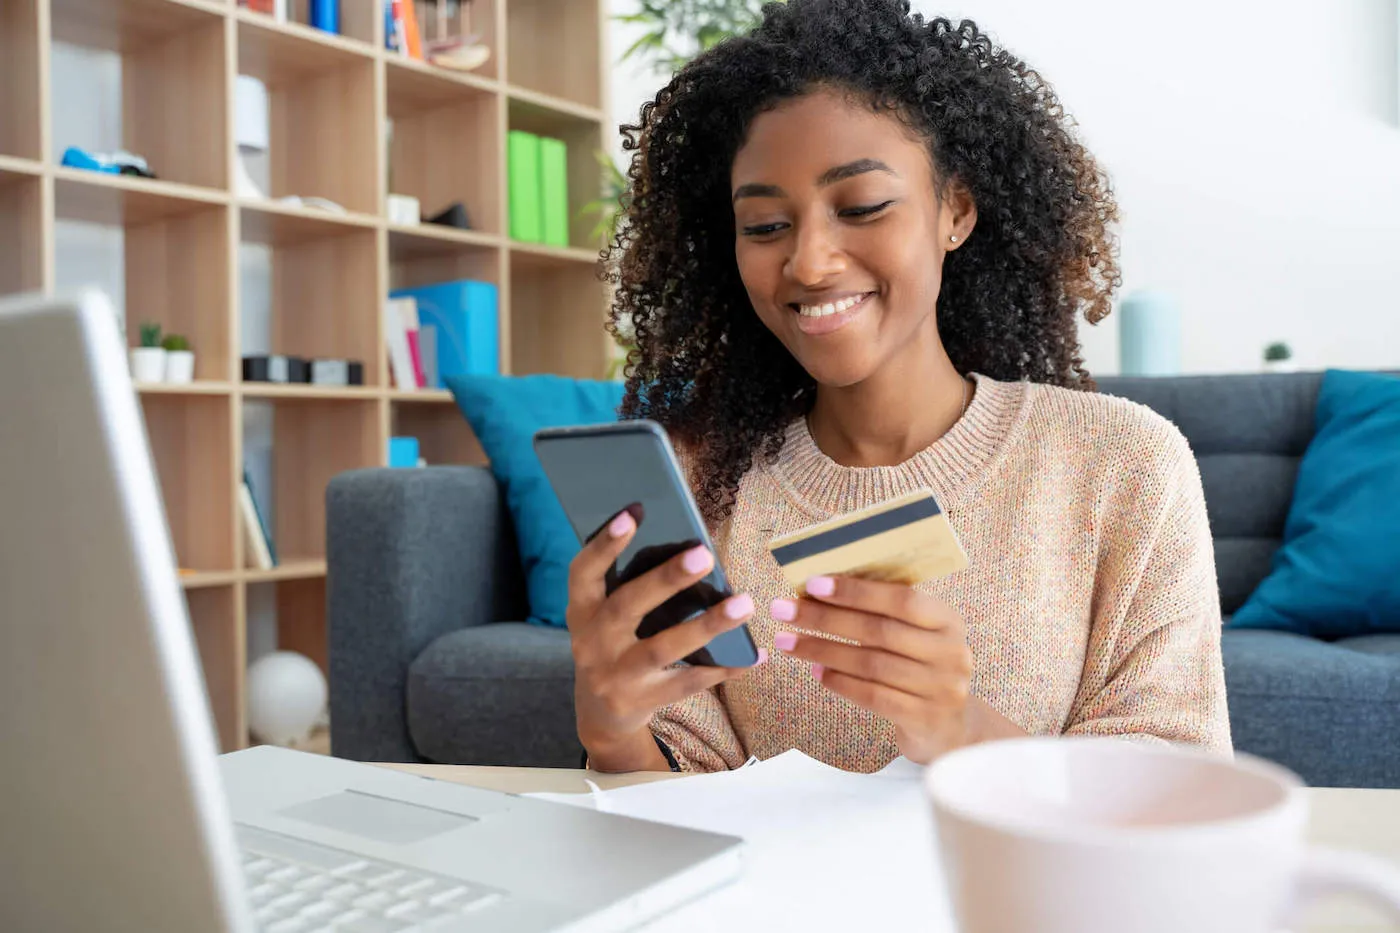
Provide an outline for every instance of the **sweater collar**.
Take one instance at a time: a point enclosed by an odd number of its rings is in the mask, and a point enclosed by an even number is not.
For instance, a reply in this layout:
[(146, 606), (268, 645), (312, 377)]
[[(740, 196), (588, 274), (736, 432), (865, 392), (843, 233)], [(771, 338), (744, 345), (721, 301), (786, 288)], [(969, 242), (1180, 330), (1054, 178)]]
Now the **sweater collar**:
[(838, 464), (821, 451), (810, 434), (806, 418), (799, 418), (788, 427), (784, 445), (775, 463), (768, 467), (796, 502), (818, 519), (840, 514), (927, 487), (945, 508), (954, 507), (988, 472), (1024, 420), (1031, 389), (1028, 382), (1002, 383), (974, 372), (976, 391), (967, 411), (940, 439), (896, 466), (848, 467)]

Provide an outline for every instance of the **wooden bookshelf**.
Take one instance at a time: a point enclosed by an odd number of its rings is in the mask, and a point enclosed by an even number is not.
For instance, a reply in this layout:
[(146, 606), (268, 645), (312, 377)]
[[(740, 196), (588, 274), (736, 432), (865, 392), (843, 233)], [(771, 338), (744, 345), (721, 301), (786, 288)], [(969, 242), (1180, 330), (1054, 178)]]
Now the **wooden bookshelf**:
[[(58, 221), (83, 221), (121, 233), (128, 339), (148, 319), (189, 337), (198, 356), (194, 383), (137, 385), (219, 735), (225, 750), (246, 746), (245, 689), (248, 587), (275, 587), (280, 644), (325, 664), (325, 486), (343, 470), (385, 465), (390, 435), (413, 434), (429, 463), (481, 463), (484, 454), (445, 391), (402, 391), (392, 386), (380, 325), (381, 303), (390, 289), (464, 277), (494, 282), (500, 294), (500, 357), (506, 373), (550, 372), (598, 379), (607, 369), (606, 292), (594, 273), (597, 251), (586, 219), (573, 222), (568, 249), (512, 243), (508, 236), (506, 134), (511, 128), (546, 133), (567, 141), (572, 212), (597, 196), (600, 181), (594, 155), (607, 136), (606, 0), (474, 0), (473, 23), (493, 50), (489, 63), (470, 75), (443, 70), (384, 51), (379, 0), (342, 0), (343, 36), (328, 35), (305, 25), (307, 0), (292, 0), (292, 22), (280, 23), (225, 0), (0, 0), (0, 242), (17, 245), (0, 252), (0, 295), (53, 290), (65, 277), (55, 235)], [(59, 42), (120, 56), (122, 146), (146, 157), (158, 180), (62, 168), (53, 135), (53, 112), (69, 103), (53, 97), (52, 49)], [(312, 357), (348, 357), (364, 363), (366, 385), (347, 388), (242, 383), (240, 253), (255, 245), (271, 255), (271, 351)], [(248, 405), (271, 408), (277, 568), (258, 571), (243, 560), (237, 503), (243, 461), (242, 434)], [(238, 74), (255, 75), (269, 87), (270, 200), (253, 202), (235, 196), (234, 93)], [(425, 216), (462, 200), (475, 229), (389, 224), (383, 207), (390, 192), (419, 196)], [(344, 215), (277, 202), (288, 194), (326, 197), (347, 209)]]

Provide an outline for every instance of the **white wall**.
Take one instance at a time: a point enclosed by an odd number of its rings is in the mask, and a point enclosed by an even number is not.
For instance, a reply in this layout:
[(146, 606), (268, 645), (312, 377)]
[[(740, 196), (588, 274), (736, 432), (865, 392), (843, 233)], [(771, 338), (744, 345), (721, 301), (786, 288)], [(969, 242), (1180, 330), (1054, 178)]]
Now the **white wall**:
[[(1114, 182), (1124, 219), (1120, 227), (1125, 295), (1142, 287), (1169, 292), (1182, 305), (1184, 320), (1183, 368), (1190, 373), (1256, 370), (1263, 345), (1279, 338), (1292, 343), (1299, 366), (1400, 367), (1400, 164), (1396, 0), (1178, 0), (1170, 5), (1101, 0), (954, 0), (946, 5), (915, 0), (915, 8), (929, 15), (970, 16), (1049, 79)], [(622, 123), (660, 86), (660, 79), (629, 67), (614, 72), (613, 115)], [(1095, 328), (1082, 328), (1089, 368), (1105, 375), (1118, 369), (1116, 317)], [(614, 24), (613, 48), (625, 50), (636, 28)]]

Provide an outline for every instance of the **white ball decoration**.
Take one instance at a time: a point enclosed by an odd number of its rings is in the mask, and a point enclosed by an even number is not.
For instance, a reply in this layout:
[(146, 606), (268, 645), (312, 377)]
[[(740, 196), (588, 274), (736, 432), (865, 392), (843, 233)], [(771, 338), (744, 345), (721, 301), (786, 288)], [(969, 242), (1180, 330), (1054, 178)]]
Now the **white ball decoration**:
[(255, 738), (268, 744), (286, 745), (304, 742), (310, 735), (326, 707), (328, 692), (326, 680), (319, 667), (306, 656), (291, 651), (276, 651), (260, 658), (249, 666), (247, 678), (247, 708), (249, 729)]

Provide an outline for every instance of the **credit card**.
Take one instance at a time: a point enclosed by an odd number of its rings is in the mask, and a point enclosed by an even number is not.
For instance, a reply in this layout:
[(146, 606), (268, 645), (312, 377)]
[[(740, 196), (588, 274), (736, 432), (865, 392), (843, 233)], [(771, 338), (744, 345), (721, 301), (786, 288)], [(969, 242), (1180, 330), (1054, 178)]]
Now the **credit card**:
[(767, 546), (786, 579), (798, 593), (804, 593), (806, 580), (816, 575), (842, 575), (911, 585), (944, 577), (967, 567), (969, 561), (945, 514), (930, 491), (921, 490), (772, 539)]

